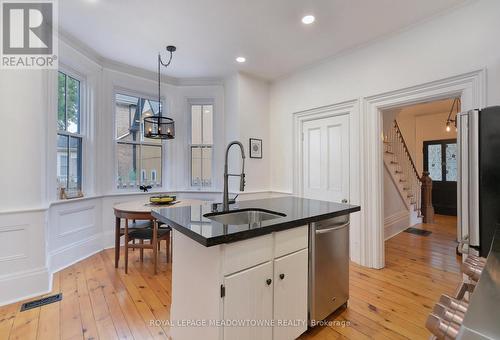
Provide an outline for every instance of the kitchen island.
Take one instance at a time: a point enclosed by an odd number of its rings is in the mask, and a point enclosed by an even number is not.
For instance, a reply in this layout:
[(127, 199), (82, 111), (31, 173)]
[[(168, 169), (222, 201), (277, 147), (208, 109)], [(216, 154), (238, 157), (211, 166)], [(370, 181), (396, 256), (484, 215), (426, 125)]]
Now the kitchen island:
[(231, 214), (214, 211), (214, 205), (207, 203), (185, 207), (156, 209), (151, 213), (155, 218), (171, 226), (173, 230), (172, 298), (170, 317), (171, 333), (174, 339), (294, 339), (307, 329), (309, 252), (309, 228), (311, 224), (347, 215), (360, 210), (357, 206), (292, 197), (282, 197), (239, 202), (231, 207)]

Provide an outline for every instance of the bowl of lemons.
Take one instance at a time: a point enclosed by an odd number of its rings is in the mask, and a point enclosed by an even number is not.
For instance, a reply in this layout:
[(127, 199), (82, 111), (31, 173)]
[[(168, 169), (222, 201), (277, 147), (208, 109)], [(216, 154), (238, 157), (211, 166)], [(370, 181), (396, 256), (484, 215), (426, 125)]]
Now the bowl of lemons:
[(162, 205), (166, 205), (171, 204), (176, 201), (176, 196), (172, 195), (154, 195), (156, 196), (151, 196), (150, 199), (149, 198), (151, 204)]

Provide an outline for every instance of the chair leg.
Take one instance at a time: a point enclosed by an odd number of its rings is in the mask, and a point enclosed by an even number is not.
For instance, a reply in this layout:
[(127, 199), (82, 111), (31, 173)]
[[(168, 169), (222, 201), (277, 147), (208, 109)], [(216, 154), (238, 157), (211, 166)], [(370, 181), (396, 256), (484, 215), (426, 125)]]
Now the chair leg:
[[(136, 240), (134, 238), (132, 241), (132, 244), (136, 245), (134, 244), (136, 244)], [(135, 250), (135, 248), (131, 248), (133, 249), (134, 252)]]
[(129, 244), (128, 227), (128, 219), (125, 219), (125, 235), (124, 233), (125, 239), (125, 248), (124, 246), (125, 252), (125, 273), (128, 274), (128, 248)]
[(157, 269), (158, 249), (158, 244), (157, 237), (158, 227), (158, 223), (155, 219), (154, 224), (153, 233), (153, 237), (151, 241), (152, 242), (153, 254), (154, 276), (155, 275), (157, 274)]
[(124, 246), (125, 254), (125, 273), (128, 274), (128, 245), (129, 241), (127, 233), (125, 236), (125, 248)]
[(167, 239), (166, 237), (166, 253), (167, 263), (169, 262), (170, 258), (170, 239), (171, 233), (170, 231)]
[[(140, 248), (140, 261), (143, 262), (144, 249), (142, 248)], [(144, 244), (144, 242), (142, 239), (139, 241), (142, 246)]]

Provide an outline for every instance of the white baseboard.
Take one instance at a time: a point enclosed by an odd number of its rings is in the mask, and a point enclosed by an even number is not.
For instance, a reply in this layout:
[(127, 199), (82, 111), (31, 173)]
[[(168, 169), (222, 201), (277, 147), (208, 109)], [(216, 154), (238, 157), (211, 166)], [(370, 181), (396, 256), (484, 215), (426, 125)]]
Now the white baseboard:
[(9, 304), (34, 297), (50, 292), (51, 286), (51, 276), (47, 267), (43, 267), (27, 271), (10, 274), (0, 277), (0, 306)]
[(384, 219), (384, 240), (387, 240), (395, 236), (409, 227), (410, 221), (410, 215), (408, 211), (403, 211), (398, 213), (397, 213), (388, 217)]
[(54, 251), (49, 254), (49, 264), (50, 272), (54, 273), (59, 271), (90, 256), (95, 254), (103, 249), (103, 234), (100, 233), (85, 239), (65, 246)]

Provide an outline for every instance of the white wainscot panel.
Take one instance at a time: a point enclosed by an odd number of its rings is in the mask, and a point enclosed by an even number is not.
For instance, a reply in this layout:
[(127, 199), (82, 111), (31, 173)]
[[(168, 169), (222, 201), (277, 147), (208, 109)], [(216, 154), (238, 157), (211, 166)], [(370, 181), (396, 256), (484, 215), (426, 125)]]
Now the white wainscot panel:
[(96, 198), (81, 201), (57, 203), (50, 208), (48, 229), (49, 239), (49, 260), (51, 272), (55, 272), (102, 250), (102, 228), (101, 224), (102, 198)]
[(94, 228), (96, 224), (96, 209), (95, 205), (90, 205), (83, 207), (77, 207), (72, 209), (64, 210), (58, 212), (58, 219), (57, 223), (58, 231), (58, 237), (62, 237), (67, 236), (71, 234), (89, 229)]
[(46, 265), (45, 246), (45, 211), (32, 211), (17, 213), (8, 213), (0, 214), (0, 305), (6, 304), (23, 299), (45, 293), (49, 290), (49, 272)]
[(27, 258), (26, 249), (26, 245), (25, 241), (27, 237), (27, 228), (30, 226), (25, 224), (26, 225), (4, 226), (0, 228), (0, 262), (10, 261)]

